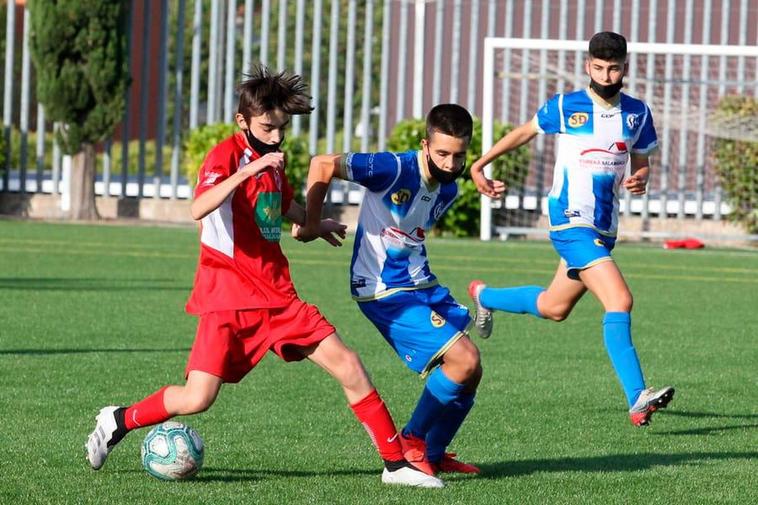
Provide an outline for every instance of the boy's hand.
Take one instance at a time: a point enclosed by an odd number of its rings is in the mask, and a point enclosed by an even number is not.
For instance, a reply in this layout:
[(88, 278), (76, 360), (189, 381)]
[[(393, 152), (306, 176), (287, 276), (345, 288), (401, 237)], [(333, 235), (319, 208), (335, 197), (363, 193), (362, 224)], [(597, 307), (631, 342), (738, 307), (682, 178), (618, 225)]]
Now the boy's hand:
[(291, 233), (293, 238), (301, 242), (309, 242), (318, 238), (322, 238), (334, 247), (338, 247), (342, 245), (341, 239), (345, 240), (347, 226), (341, 223), (331, 219), (324, 219), (319, 224), (319, 229), (316, 230), (307, 226), (303, 226), (293, 223)]
[(270, 168), (276, 168), (283, 169), (284, 165), (284, 153), (279, 152), (269, 153), (247, 164), (238, 171), (243, 174), (248, 178), (256, 175)]
[(320, 224), (319, 236), (333, 246), (338, 247), (342, 246), (341, 240), (345, 240), (347, 227), (346, 225), (332, 219), (323, 219)]
[(507, 189), (507, 185), (502, 181), (489, 179), (484, 175), (482, 167), (475, 162), (471, 169), (471, 177), (476, 186), (477, 190), (482, 194), (491, 198), (498, 198), (502, 196)]
[(642, 174), (638, 173), (627, 178), (623, 183), (624, 187), (634, 195), (644, 195), (646, 192), (646, 188), (648, 180), (648, 177)]
[(294, 239), (301, 242), (309, 242), (319, 238), (319, 234), (317, 230), (314, 230), (306, 226), (302, 226), (298, 224), (293, 222), (292, 225), (291, 234)]

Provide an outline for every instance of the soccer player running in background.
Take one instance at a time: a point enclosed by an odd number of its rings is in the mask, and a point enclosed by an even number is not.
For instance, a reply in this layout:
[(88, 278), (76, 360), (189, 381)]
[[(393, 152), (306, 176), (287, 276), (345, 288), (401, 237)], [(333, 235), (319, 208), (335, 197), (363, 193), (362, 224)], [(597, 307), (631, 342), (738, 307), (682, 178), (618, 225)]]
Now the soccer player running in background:
[[(386, 483), (426, 487), (443, 487), (443, 482), (413, 467), (404, 459), (396, 428), (388, 410), (372, 384), (357, 354), (348, 348), (316, 307), (299, 299), (290, 277), (288, 263), (279, 245), (282, 214), (294, 223), (305, 224), (305, 210), (293, 200), (293, 190), (286, 177), (284, 153), (278, 151), (291, 115), (311, 113), (310, 98), (301, 77), (284, 72), (272, 75), (265, 67), (256, 67), (238, 89), (240, 97), (236, 122), (241, 130), (220, 143), (209, 152), (201, 168), (191, 209), (192, 217), (200, 222), (201, 251), (193, 289), (186, 311), (199, 316), (198, 329), (185, 371), (186, 384), (167, 386), (129, 407), (108, 406), (102, 409), (96, 418), (97, 425), (86, 443), (87, 458), (93, 469), (99, 469), (115, 445), (131, 430), (160, 423), (178, 415), (189, 415), (205, 411), (212, 405), (223, 383), (237, 383), (270, 351), (286, 361), (310, 360), (322, 368), (339, 382), (355, 415), (367, 430), (385, 464), (381, 480)], [(345, 235), (345, 226), (335, 221), (318, 219), (314, 225), (316, 235), (338, 247)]]
[(482, 375), (479, 352), (466, 333), (471, 320), (466, 308), (455, 301), (447, 288), (440, 286), (430, 268), (424, 243), (426, 233), (453, 203), (457, 193), (456, 179), (464, 172), (466, 155), (472, 133), (472, 118), (465, 108), (454, 104), (443, 104), (433, 108), (426, 118), (426, 136), (419, 151), (319, 155), (312, 159), (308, 179), (307, 206), (307, 225), (293, 231), (296, 238), (306, 241), (316, 239), (324, 197), (331, 179), (336, 178), (357, 182), (367, 189), (361, 205), (350, 273), (352, 295), (362, 312), (376, 327), (407, 367), (428, 380), (410, 420), (400, 434), (407, 460), (431, 474), (442, 472), (479, 473), (478, 467), (458, 461), (445, 451), (473, 406), (476, 390)]
[[(589, 88), (555, 96), (546, 102), (531, 121), (516, 128), (501, 139), (471, 167), (472, 178), (481, 193), (492, 198), (499, 198), (506, 189), (504, 183), (487, 179), (482, 169), (498, 157), (527, 143), (538, 134), (559, 134), (553, 183), (549, 196), (550, 239), (561, 260), (550, 287), (524, 286), (497, 289), (486, 286), (482, 281), (473, 281), (468, 288), (477, 309), (475, 320), (477, 330), (485, 339), (492, 331), (492, 310), (498, 310), (519, 314), (529, 313), (537, 317), (560, 321), (566, 319), (579, 299), (589, 290), (604, 306), (603, 331), (605, 346), (627, 399), (631, 421), (636, 426), (648, 425), (653, 412), (667, 406), (674, 394), (674, 387), (646, 388), (639, 360), (631, 338), (632, 294), (611, 254), (616, 241), (620, 186), (636, 195), (644, 195), (649, 175), (649, 157), (657, 148), (657, 138), (650, 109), (644, 102), (620, 92), (626, 71), (627, 41), (618, 33), (602, 32), (591, 37), (585, 69), (591, 79)], [(631, 155), (631, 175), (624, 180), (625, 168)]]

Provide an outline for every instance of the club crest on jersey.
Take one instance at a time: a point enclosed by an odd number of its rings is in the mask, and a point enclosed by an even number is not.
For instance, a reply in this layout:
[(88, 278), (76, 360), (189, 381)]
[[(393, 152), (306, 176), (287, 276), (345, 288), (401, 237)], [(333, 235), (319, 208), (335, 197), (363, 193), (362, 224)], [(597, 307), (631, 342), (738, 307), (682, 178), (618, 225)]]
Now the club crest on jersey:
[(626, 122), (627, 126), (630, 130), (634, 130), (639, 124), (639, 116), (636, 114), (629, 114), (626, 118)]
[(568, 119), (568, 125), (573, 128), (577, 128), (582, 126), (587, 123), (589, 117), (588, 113), (584, 112), (576, 112), (571, 115)]
[(440, 315), (434, 311), (432, 311), (430, 316), (430, 320), (433, 327), (438, 328), (444, 326), (445, 322), (446, 322), (444, 318)]
[(393, 204), (397, 205), (401, 205), (405, 203), (410, 199), (411, 195), (411, 190), (403, 188), (397, 191), (391, 195), (391, 200)]

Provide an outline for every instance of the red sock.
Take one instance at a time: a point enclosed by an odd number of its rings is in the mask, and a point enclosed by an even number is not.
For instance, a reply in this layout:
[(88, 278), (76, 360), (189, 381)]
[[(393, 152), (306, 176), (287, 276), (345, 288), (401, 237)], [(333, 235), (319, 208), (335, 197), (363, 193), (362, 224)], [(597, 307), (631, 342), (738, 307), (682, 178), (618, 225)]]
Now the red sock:
[(358, 402), (350, 406), (357, 418), (364, 426), (382, 459), (389, 461), (399, 461), (404, 458), (397, 431), (392, 418), (378, 392), (374, 390)]
[(168, 386), (160, 389), (151, 395), (132, 405), (126, 409), (124, 417), (125, 425), (128, 430), (158, 424), (171, 418), (165, 408), (163, 399), (165, 391)]

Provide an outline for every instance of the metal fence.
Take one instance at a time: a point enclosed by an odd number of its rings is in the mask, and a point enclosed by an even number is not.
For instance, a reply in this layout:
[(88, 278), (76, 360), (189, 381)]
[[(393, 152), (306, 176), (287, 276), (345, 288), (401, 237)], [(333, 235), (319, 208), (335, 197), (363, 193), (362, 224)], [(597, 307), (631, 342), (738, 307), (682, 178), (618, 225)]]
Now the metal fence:
[[(608, 28), (626, 34), (629, 41), (737, 45), (756, 45), (758, 38), (758, 0), (562, 0), (558, 1), (482, 0), (362, 0), (132, 0), (129, 21), (129, 67), (134, 79), (127, 96), (127, 110), (116, 135), (100, 146), (97, 192), (103, 195), (146, 198), (187, 198), (190, 193), (181, 169), (182, 141), (188, 130), (208, 123), (231, 121), (236, 107), (235, 84), (252, 63), (259, 61), (275, 69), (288, 69), (304, 76), (310, 85), (315, 111), (308, 117), (294, 117), (291, 134), (307, 137), (310, 153), (386, 148), (386, 140), (394, 125), (403, 118), (420, 117), (436, 102), (459, 102), (481, 116), (483, 40), (488, 36), (524, 38), (587, 40), (594, 32)], [(9, 0), (5, 7), (5, 48), (3, 96), (3, 133), (7, 141), (7, 162), (0, 182), (2, 191), (58, 193), (61, 189), (61, 154), (50, 133), (56, 126), (46, 121), (44, 107), (35, 101), (34, 74), (28, 51), (28, 9)], [(502, 101), (521, 104), (525, 93), (538, 102), (546, 99), (527, 86), (511, 84), (501, 87)], [(756, 59), (740, 58), (731, 78), (756, 86)], [(512, 108), (501, 107), (502, 119), (519, 122), (527, 109), (519, 105), (519, 114), (511, 114)], [(356, 202), (361, 193), (344, 191), (342, 199)], [(125, 147), (130, 141), (136, 145), (136, 156)], [(677, 188), (671, 188), (670, 197), (678, 200)], [(506, 67), (517, 63), (504, 61)]]

